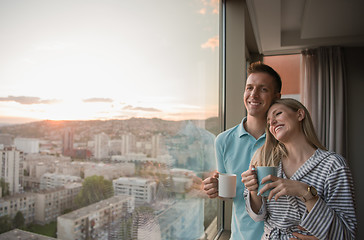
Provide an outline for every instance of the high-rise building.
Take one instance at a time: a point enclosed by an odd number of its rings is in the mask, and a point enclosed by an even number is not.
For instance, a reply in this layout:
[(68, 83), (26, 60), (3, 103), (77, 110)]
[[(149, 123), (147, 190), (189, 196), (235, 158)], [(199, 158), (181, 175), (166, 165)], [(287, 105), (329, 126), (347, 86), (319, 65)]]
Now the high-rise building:
[(18, 150), (14, 147), (5, 147), (4, 149), (0, 150), (0, 178), (4, 178), (5, 182), (9, 184), (9, 190), (10, 194), (14, 194), (20, 192), (21, 190), (21, 185), (23, 174), (23, 165), (22, 167), (24, 157), (23, 152)]
[(121, 139), (113, 139), (115, 140), (110, 140), (109, 143), (109, 151), (111, 156), (114, 155), (121, 155), (122, 148), (123, 142)]
[(122, 143), (121, 155), (126, 155), (130, 153), (133, 153), (135, 149), (135, 146), (136, 140), (135, 136), (131, 134), (126, 134), (128, 135), (121, 135)]
[(67, 128), (64, 130), (64, 134), (62, 140), (63, 147), (62, 148), (62, 154), (65, 156), (71, 156), (73, 152), (74, 134), (74, 133), (73, 129), (69, 128)]
[(95, 135), (95, 146), (94, 157), (97, 159), (101, 159), (110, 157), (109, 156), (109, 136), (104, 133), (100, 133), (100, 134)]
[(156, 135), (153, 135), (151, 140), (152, 146), (151, 157), (154, 158), (158, 157), (160, 155), (164, 155), (166, 153), (164, 145), (165, 145), (164, 141), (164, 137), (160, 134)]
[(39, 153), (39, 139), (31, 138), (15, 138), (14, 140), (14, 144), (16, 147), (18, 149), (25, 153)]

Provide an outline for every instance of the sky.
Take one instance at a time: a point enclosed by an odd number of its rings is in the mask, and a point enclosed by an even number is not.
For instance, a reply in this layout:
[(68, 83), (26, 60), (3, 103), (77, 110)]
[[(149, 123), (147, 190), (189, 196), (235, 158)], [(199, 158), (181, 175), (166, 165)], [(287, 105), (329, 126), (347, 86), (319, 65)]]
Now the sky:
[(196, 119), (204, 119), (218, 115), (218, 86), (219, 64), (218, 35), (219, 31), (218, 0), (129, 0), (0, 0), (0, 123), (20, 123), (39, 120), (60, 120), (125, 119), (133, 117), (159, 118), (171, 120)]

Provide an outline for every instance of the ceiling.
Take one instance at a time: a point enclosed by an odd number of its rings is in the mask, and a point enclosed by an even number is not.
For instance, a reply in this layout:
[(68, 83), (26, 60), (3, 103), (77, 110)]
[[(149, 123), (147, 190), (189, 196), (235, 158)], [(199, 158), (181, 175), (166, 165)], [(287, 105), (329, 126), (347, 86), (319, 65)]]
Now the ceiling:
[[(364, 46), (364, 0), (246, 0), (248, 10), (251, 24), (255, 40), (257, 44), (256, 48), (260, 54), (271, 55), (289, 53), (297, 53), (303, 49), (321, 46), (337, 45), (344, 46)], [(249, 33), (246, 37), (249, 38)]]

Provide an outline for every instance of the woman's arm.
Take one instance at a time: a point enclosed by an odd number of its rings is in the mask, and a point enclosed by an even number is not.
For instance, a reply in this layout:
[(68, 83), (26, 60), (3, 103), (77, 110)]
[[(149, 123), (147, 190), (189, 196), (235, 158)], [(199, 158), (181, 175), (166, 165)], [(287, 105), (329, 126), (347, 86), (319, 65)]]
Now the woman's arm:
[(259, 208), (256, 212), (252, 209), (251, 194), (252, 194), (249, 190), (245, 188), (244, 193), (244, 197), (246, 206), (246, 210), (249, 215), (255, 222), (264, 221), (266, 214), (266, 205), (265, 203), (261, 198), (260, 203), (260, 210)]
[(302, 220), (301, 226), (320, 239), (355, 239), (355, 236), (357, 225), (355, 210), (354, 192), (352, 175), (351, 175), (350, 169), (346, 166), (334, 170), (329, 175), (325, 182), (325, 195), (324, 199), (320, 198), (317, 201), (315, 205), (310, 212), (305, 215)]
[(260, 221), (264, 220), (265, 212), (265, 205), (263, 205), (262, 197), (257, 195), (258, 183), (255, 169), (253, 165), (251, 165), (248, 170), (244, 172), (241, 174), (242, 178), (242, 183), (244, 184), (245, 188), (244, 192), (244, 196), (246, 203), (246, 209), (249, 214), (252, 218), (252, 219), (256, 221)]
[(263, 201), (262, 200), (262, 196), (258, 196), (256, 191), (250, 191), (250, 204), (253, 211), (257, 214), (258, 214), (261, 209)]
[[(355, 210), (354, 191), (352, 175), (348, 166), (341, 165), (340, 167), (332, 171), (324, 181), (325, 186), (324, 195), (325, 195), (324, 199), (320, 197), (313, 198), (305, 203), (307, 211), (303, 217), (300, 226), (304, 228), (312, 234), (320, 239), (346, 239), (344, 240), (354, 239), (357, 226)], [(284, 195), (300, 197), (307, 191), (307, 184), (302, 182), (279, 178), (274, 176), (270, 176), (263, 178), (262, 183), (270, 180), (273, 183), (267, 183), (261, 190), (262, 193), (272, 187), (272, 189), (268, 197), (268, 201), (274, 196), (275, 200)], [(319, 175), (316, 179), (319, 185), (320, 179)]]

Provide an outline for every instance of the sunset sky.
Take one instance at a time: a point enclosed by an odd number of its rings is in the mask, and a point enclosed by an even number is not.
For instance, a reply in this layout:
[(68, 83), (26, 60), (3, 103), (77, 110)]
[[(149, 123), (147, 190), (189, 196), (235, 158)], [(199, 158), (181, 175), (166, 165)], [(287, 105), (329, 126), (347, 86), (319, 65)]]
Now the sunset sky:
[(203, 119), (217, 115), (218, 95), (218, 0), (159, 0), (155, 1), (97, 0), (0, 0), (0, 123), (19, 123), (42, 119), (61, 120), (122, 119), (133, 117), (155, 117), (174, 120), (187, 119)]

